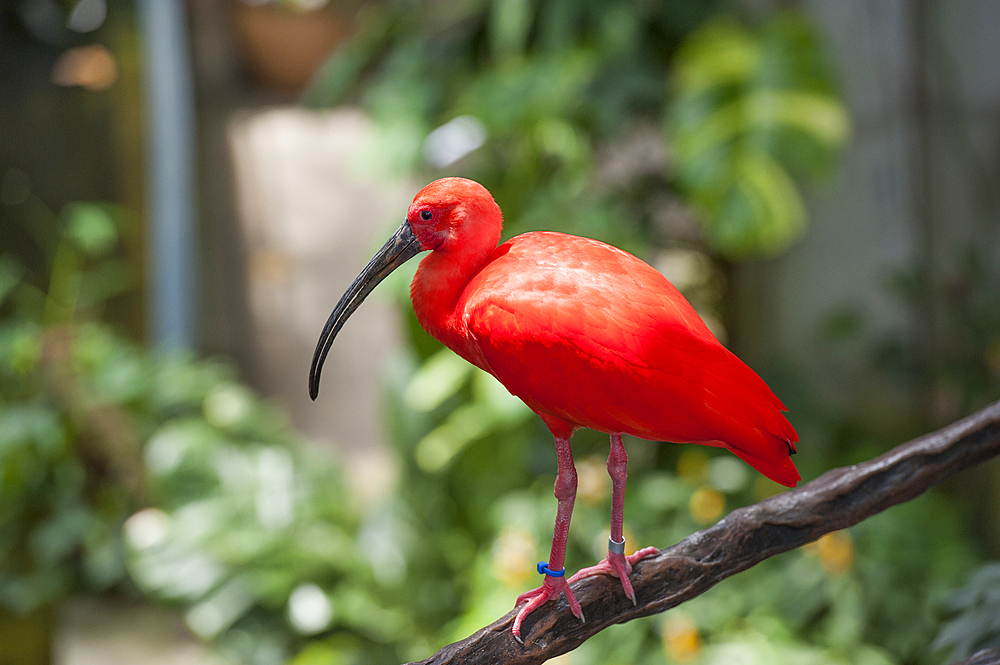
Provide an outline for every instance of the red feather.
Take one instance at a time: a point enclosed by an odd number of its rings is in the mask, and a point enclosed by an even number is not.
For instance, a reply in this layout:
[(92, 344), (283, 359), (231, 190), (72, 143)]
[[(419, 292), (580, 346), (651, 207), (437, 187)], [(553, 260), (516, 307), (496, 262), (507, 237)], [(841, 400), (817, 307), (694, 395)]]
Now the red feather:
[(410, 213), (430, 207), (447, 210), (455, 227), (441, 221), (418, 230), (414, 214), (407, 215), (425, 246), (446, 231), (449, 239), (423, 260), (410, 290), (418, 319), (429, 332), (471, 362), (491, 373), (511, 392), (542, 417), (556, 435), (564, 438), (580, 427), (662, 441), (724, 446), (761, 472), (783, 485), (794, 486), (800, 477), (789, 456), (799, 438), (782, 413), (786, 409), (761, 378), (717, 341), (682, 294), (657, 270), (628, 253), (599, 241), (556, 233), (526, 233), (496, 247), (502, 222), (499, 209), (482, 186), (459, 179), (444, 179), (425, 188), (415, 199)]
[[(521, 595), (512, 633), (519, 639), (523, 619), (553, 596), (565, 595), (575, 616), (584, 617), (569, 583), (594, 574), (612, 574), (620, 579), (626, 596), (636, 601), (629, 577), (632, 565), (658, 550), (648, 547), (624, 556), (623, 506), (628, 461), (621, 434), (647, 439), (725, 447), (768, 477), (790, 487), (800, 479), (790, 456), (799, 437), (781, 412), (787, 410), (764, 381), (717, 341), (679, 291), (654, 269), (628, 253), (597, 241), (556, 233), (527, 233), (497, 247), (502, 227), (501, 211), (487, 190), (474, 181), (448, 177), (426, 186), (413, 200), (404, 223), (356, 279), (328, 319), (317, 345), (310, 374), (310, 396), (317, 397), (322, 364), (338, 330), (380, 279), (411, 256), (428, 249), (410, 288), (416, 316), (425, 329), (455, 352), (491, 374), (542, 418), (555, 436), (558, 468), (555, 490), (558, 506), (549, 561), (538, 568), (546, 577), (541, 587)], [(569, 438), (581, 426), (611, 434), (608, 470), (612, 480), (612, 509), (608, 558), (565, 579), (564, 562), (570, 521), (577, 485)]]
[(480, 349), (488, 371), (551, 424), (561, 420), (563, 433), (578, 427), (629, 434), (643, 439), (723, 445), (776, 482), (792, 486), (800, 479), (788, 455), (798, 437), (781, 412), (786, 409), (763, 381), (715, 338), (681, 294), (656, 270), (629, 254), (598, 241), (552, 233), (532, 233), (516, 237), (499, 248), (466, 287), (457, 305), (470, 337)]

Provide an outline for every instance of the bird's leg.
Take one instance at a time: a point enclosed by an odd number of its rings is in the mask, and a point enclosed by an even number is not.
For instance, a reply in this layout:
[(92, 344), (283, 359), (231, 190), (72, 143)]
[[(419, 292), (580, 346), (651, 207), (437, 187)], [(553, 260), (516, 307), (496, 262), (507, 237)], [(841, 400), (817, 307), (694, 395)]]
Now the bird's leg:
[(623, 529), (624, 494), (627, 476), (627, 457), (621, 434), (611, 434), (611, 446), (607, 464), (607, 468), (612, 481), (612, 500), (611, 527), (608, 554), (607, 558), (594, 566), (582, 569), (568, 579), (569, 584), (582, 578), (596, 574), (609, 574), (621, 579), (623, 588), (628, 598), (635, 604), (635, 595), (628, 576), (631, 572), (633, 563), (658, 552), (656, 547), (646, 547), (628, 556), (624, 555), (625, 547)]
[(555, 438), (558, 464), (558, 468), (554, 491), (558, 504), (549, 561), (539, 563), (539, 572), (545, 574), (543, 585), (520, 595), (515, 605), (528, 601), (517, 614), (512, 629), (513, 636), (520, 642), (520, 630), (523, 619), (529, 614), (551, 598), (556, 597), (561, 593), (565, 594), (573, 614), (583, 620), (582, 609), (567, 582), (564, 563), (569, 529), (577, 488), (577, 474), (573, 461), (569, 439)]

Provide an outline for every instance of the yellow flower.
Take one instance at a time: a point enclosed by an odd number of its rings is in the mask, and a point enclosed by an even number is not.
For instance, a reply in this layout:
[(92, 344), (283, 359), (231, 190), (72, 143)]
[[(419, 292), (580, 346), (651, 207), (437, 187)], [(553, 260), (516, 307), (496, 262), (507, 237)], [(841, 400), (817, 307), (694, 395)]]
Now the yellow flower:
[(852, 538), (847, 530), (841, 530), (826, 534), (814, 542), (808, 544), (803, 547), (805, 551), (817, 557), (826, 571), (832, 575), (838, 575), (843, 574), (850, 570), (853, 564), (854, 555)]
[(494, 575), (500, 582), (509, 587), (520, 587), (535, 574), (534, 556), (537, 545), (529, 531), (508, 525), (499, 535), (493, 545), (492, 552), (492, 570)]
[(690, 662), (697, 656), (701, 649), (702, 641), (696, 624), (690, 616), (675, 609), (667, 614), (663, 624), (661, 632), (663, 647), (668, 659), (681, 663)]
[(717, 490), (706, 486), (702, 486), (693, 493), (689, 501), (689, 510), (693, 518), (698, 522), (702, 524), (708, 524), (717, 520), (721, 515), (725, 508), (725, 496)]
[(584, 459), (577, 463), (578, 485), (577, 497), (582, 501), (590, 505), (598, 504), (605, 500), (609, 492), (610, 486), (610, 478), (606, 469), (606, 463), (598, 457), (591, 456)]
[(626, 542), (626, 550), (625, 554), (628, 555), (632, 554), (643, 546), (638, 542), (634, 532), (630, 529), (627, 523), (623, 525), (623, 536)]

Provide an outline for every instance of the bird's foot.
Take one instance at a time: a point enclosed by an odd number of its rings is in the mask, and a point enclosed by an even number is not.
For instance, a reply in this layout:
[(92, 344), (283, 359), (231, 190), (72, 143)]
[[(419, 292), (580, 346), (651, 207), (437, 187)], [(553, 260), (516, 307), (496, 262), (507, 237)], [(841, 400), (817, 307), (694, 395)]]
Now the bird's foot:
[(580, 570), (568, 579), (566, 584), (571, 584), (583, 578), (598, 574), (606, 574), (617, 577), (621, 580), (625, 594), (635, 606), (636, 602), (634, 591), (628, 577), (632, 570), (633, 565), (644, 558), (658, 553), (660, 551), (655, 547), (647, 547), (627, 556), (622, 552), (614, 552), (609, 549), (608, 557), (597, 564)]
[(520, 631), (523, 620), (532, 612), (550, 599), (557, 598), (561, 594), (565, 594), (571, 610), (574, 615), (584, 622), (584, 618), (581, 606), (570, 588), (567, 579), (563, 576), (554, 576), (546, 575), (543, 584), (537, 588), (522, 594), (517, 598), (515, 606), (527, 601), (525, 605), (520, 609), (515, 618), (512, 630), (513, 635), (518, 642), (522, 642)]

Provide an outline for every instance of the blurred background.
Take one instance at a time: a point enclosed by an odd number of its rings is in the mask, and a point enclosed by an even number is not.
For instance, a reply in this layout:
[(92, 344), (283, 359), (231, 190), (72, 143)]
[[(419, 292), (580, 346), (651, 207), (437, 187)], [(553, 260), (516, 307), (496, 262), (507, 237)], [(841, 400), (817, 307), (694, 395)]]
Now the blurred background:
[[(0, 31), (0, 664), (241, 663), (246, 665), (392, 663), (423, 658), (507, 612), (518, 594), (538, 584), (533, 564), (547, 552), (554, 512), (555, 451), (544, 425), (494, 381), (425, 336), (412, 315), (406, 291), (417, 261), (396, 272), (352, 318), (332, 349), (318, 402), (307, 399), (308, 366), (321, 326), (350, 281), (399, 223), (414, 192), (435, 177), (460, 174), (486, 184), (506, 214), (505, 237), (539, 228), (601, 238), (650, 261), (684, 292), (719, 337), (764, 377), (785, 403), (802, 440), (796, 461), (806, 481), (835, 466), (859, 462), (1000, 399), (1000, 5), (988, 0), (686, 0), (617, 2), (602, 0), (1, 0)], [(975, 468), (920, 498), (760, 565), (668, 613), (608, 629), (560, 663), (945, 663), (1000, 640), (1000, 465)], [(668, 545), (779, 488), (733, 457), (708, 449), (626, 440), (631, 459), (625, 528), (629, 545)], [(581, 480), (567, 563), (573, 570), (603, 558), (610, 500), (606, 436), (581, 431), (573, 441)]]

